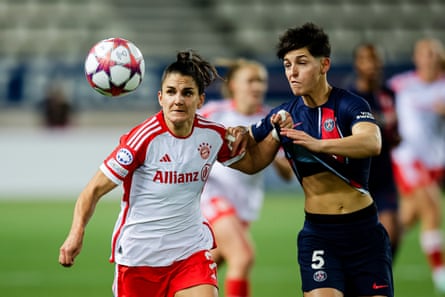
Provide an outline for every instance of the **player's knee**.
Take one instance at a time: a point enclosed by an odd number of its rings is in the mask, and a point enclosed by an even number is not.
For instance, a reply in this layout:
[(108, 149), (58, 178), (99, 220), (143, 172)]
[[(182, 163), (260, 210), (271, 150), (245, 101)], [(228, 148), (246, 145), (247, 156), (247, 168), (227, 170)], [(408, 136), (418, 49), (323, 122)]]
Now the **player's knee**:
[(253, 265), (254, 265), (255, 259), (255, 254), (253, 248), (248, 248), (244, 249), (235, 254), (230, 264), (234, 266), (239, 268), (241, 270), (250, 270)]

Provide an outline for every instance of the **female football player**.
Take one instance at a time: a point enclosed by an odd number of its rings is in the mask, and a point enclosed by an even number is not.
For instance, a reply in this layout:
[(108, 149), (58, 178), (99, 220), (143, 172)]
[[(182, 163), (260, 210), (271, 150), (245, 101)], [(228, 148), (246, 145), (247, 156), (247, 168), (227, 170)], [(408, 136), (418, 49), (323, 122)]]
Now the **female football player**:
[[(381, 153), (381, 135), (370, 108), (364, 99), (348, 91), (332, 86), (326, 79), (331, 64), (329, 39), (323, 29), (311, 23), (307, 23), (302, 26), (288, 29), (279, 39), (277, 55), (283, 63), (285, 74), (295, 98), (275, 108), (260, 122), (249, 127), (231, 127), (228, 132), (239, 137), (232, 145), (234, 150), (246, 146), (246, 154), (237, 167), (249, 173), (254, 173), (271, 163), (279, 147), (283, 146), (286, 154), (303, 189), (305, 197), (305, 223), (298, 236), (298, 255), (304, 297), (376, 296), (393, 297), (392, 256), (388, 234), (378, 219), (376, 206), (368, 190), (368, 179), (371, 157)], [(290, 129), (287, 122), (282, 124), (283, 119), (292, 121)]]
[(445, 172), (445, 63), (445, 50), (440, 40), (427, 38), (416, 41), (413, 58), (416, 70), (404, 72), (391, 78), (390, 84), (396, 93), (396, 109), (399, 122), (399, 130), (403, 141), (392, 151), (397, 183), (401, 194), (401, 220), (406, 231), (420, 221), (420, 244), (429, 261), (435, 286), (439, 292), (445, 293), (445, 262), (443, 256), (443, 237), (441, 227), (441, 195), (440, 182)]
[(210, 251), (215, 245), (213, 233), (200, 208), (200, 195), (212, 166), (216, 160), (230, 166), (242, 156), (232, 154), (226, 139), (226, 129), (221, 125), (197, 115), (196, 110), (202, 106), (205, 98), (204, 90), (218, 75), (214, 67), (194, 52), (178, 52), (177, 60), (166, 68), (162, 77), (161, 89), (158, 93), (158, 101), (163, 109), (122, 136), (118, 145), (100, 166), (98, 171), (78, 197), (75, 207), (71, 229), (60, 249), (59, 260), (61, 265), (68, 267), (74, 264), (75, 257), (80, 253), (87, 224), (91, 217), (100, 198), (121, 184), (124, 190), (121, 205), (121, 211), (116, 222), (112, 238), (111, 262), (116, 264), (113, 289), (115, 296), (188, 297), (194, 296), (217, 297), (217, 286), (216, 265), (212, 258)]

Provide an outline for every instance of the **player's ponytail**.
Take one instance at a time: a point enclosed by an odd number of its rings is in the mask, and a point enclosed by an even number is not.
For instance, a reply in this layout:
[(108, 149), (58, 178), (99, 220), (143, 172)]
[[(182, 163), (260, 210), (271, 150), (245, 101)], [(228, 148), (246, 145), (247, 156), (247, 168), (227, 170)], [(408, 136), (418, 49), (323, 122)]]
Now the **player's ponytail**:
[(198, 87), (198, 90), (200, 94), (204, 93), (205, 88), (209, 86), (215, 79), (220, 77), (216, 69), (212, 64), (205, 60), (198, 54), (192, 50), (178, 52), (177, 56), (177, 60), (171, 64), (165, 69), (162, 78), (162, 82), (168, 74), (176, 72), (180, 73), (182, 75), (191, 76), (195, 81)]

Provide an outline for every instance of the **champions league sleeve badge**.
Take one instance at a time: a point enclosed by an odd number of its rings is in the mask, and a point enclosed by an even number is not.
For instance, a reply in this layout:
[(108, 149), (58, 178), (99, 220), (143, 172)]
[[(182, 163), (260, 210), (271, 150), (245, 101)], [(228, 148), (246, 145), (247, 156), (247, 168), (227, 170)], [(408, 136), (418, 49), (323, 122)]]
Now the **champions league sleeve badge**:
[(133, 156), (131, 152), (127, 149), (126, 148), (122, 148), (117, 152), (116, 157), (117, 162), (123, 165), (128, 165), (132, 163), (133, 161)]

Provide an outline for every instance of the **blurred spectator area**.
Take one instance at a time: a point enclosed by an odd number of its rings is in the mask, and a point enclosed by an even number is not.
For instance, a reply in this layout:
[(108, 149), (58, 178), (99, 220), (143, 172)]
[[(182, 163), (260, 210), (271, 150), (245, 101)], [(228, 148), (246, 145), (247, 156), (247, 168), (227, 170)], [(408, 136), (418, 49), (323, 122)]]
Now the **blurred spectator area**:
[(98, 40), (113, 36), (121, 36), (134, 40), (147, 55), (159, 57), (170, 57), (173, 50), (192, 46), (198, 48), (207, 56), (221, 55), (225, 56), (248, 55), (263, 56), (269, 60), (274, 52), (273, 48), (278, 34), (288, 27), (308, 21), (312, 21), (323, 26), (331, 36), (335, 55), (340, 59), (349, 57), (351, 45), (363, 40), (368, 40), (385, 45), (389, 59), (396, 60), (405, 58), (413, 41), (420, 36), (434, 35), (440, 38), (445, 38), (445, 1), (438, 0), (238, 0), (77, 0), (0, 0), (0, 25), (1, 54), (61, 54), (74, 58), (84, 54), (87, 49)]
[[(56, 82), (63, 84), (69, 98), (78, 109), (131, 108), (157, 108), (156, 94), (162, 69), (172, 58), (178, 50), (193, 48), (209, 59), (237, 57), (241, 56), (260, 60), (267, 64), (271, 75), (270, 99), (282, 99), (290, 94), (275, 55), (275, 47), (278, 37), (286, 28), (312, 21), (322, 26), (330, 34), (333, 51), (333, 66), (330, 79), (335, 81), (350, 70), (352, 48), (360, 42), (367, 41), (380, 45), (386, 54), (386, 63), (391, 73), (410, 66), (411, 51), (415, 40), (425, 36), (433, 36), (445, 41), (445, 1), (441, 0), (235, 0), (6, 0), (0, 0), (0, 106), (16, 106), (30, 109), (44, 96), (47, 86)], [(83, 75), (83, 63), (89, 49), (97, 42), (108, 37), (122, 37), (133, 41), (142, 51), (146, 60), (146, 77), (140, 89), (123, 100), (113, 101), (95, 93), (88, 85)], [(208, 98), (218, 97), (217, 85), (209, 90)]]

